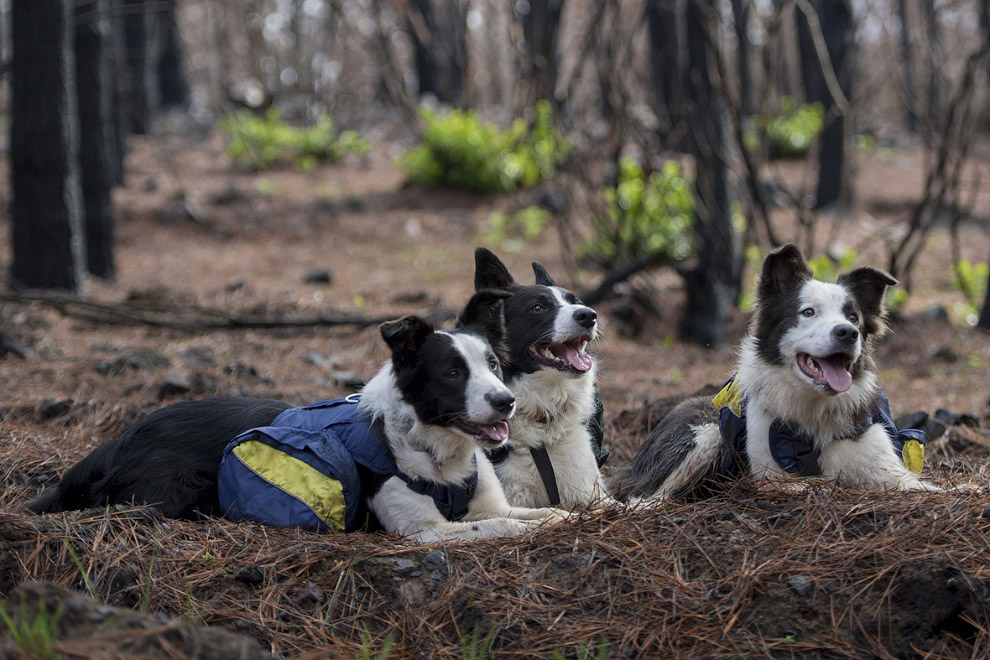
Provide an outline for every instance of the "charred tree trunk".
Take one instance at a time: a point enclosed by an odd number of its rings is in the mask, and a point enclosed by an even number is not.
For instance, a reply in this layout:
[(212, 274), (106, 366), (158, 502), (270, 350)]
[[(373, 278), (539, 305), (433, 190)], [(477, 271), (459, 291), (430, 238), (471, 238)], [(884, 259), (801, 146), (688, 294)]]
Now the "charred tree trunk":
[(927, 40), (927, 46), (930, 56), (928, 102), (928, 129), (931, 139), (940, 134), (944, 123), (945, 107), (943, 92), (945, 86), (943, 75), (944, 60), (941, 51), (940, 34), (934, 0), (920, 0), (921, 12), (924, 23)]
[(113, 128), (112, 83), (109, 60), (105, 55), (105, 47), (109, 33), (108, 0), (93, 0), (86, 4), (77, 5), (75, 35), (76, 87), (79, 118), (79, 164), (83, 201), (83, 223), (85, 234), (87, 271), (97, 276), (112, 280), (115, 275), (113, 250), (114, 238), (114, 222), (111, 197), (113, 178), (110, 153), (114, 142)]
[(561, 13), (564, 5), (564, 0), (531, 0), (526, 3), (515, 3), (515, 12), (521, 22), (526, 51), (522, 64), (521, 76), (528, 88), (527, 97), (529, 106), (541, 99), (551, 100), (556, 111), (560, 104), (555, 97), (555, 90), (559, 72), (560, 58), (558, 48), (558, 39)]
[(683, 94), (679, 50), (677, 0), (658, 0), (647, 3), (646, 9), (650, 40), (651, 77), (654, 89), (654, 99), (659, 122), (661, 143), (668, 149), (678, 149), (680, 141), (673, 137), (683, 132), (680, 129), (683, 119)]
[(461, 104), (463, 92), (462, 87), (464, 71), (467, 62), (466, 17), (462, 4), (453, 0), (411, 0), (409, 11), (409, 30), (412, 38), (415, 66), (419, 83), (419, 95), (434, 94), (440, 102), (456, 105)]
[(899, 0), (899, 12), (901, 27), (901, 56), (903, 63), (906, 128), (911, 135), (917, 135), (919, 130), (919, 121), (917, 101), (917, 83), (914, 65), (908, 5), (908, 0)]
[(739, 294), (740, 270), (728, 198), (728, 171), (726, 150), (724, 101), (719, 95), (710, 76), (707, 31), (712, 25), (716, 10), (714, 0), (688, 0), (686, 7), (686, 28), (687, 58), (683, 85), (691, 119), (687, 141), (689, 150), (695, 160), (695, 230), (700, 244), (698, 262), (693, 268), (679, 270), (685, 284), (687, 301), (680, 325), (680, 334), (683, 339), (707, 346), (716, 346), (725, 343), (725, 321)]
[(737, 41), (737, 58), (740, 92), (740, 108), (744, 116), (749, 116), (755, 113), (755, 103), (753, 95), (750, 56), (751, 52), (748, 31), (750, 0), (732, 0), (735, 34)]
[[(851, 180), (847, 152), (852, 147), (847, 142), (848, 133), (846, 123), (852, 121), (852, 117), (846, 117), (840, 112), (826, 81), (824, 68), (830, 64), (820, 61), (808, 20), (803, 11), (796, 11), (803, 80), (808, 102), (821, 102), (825, 111), (825, 127), (820, 137), (818, 184), (814, 209), (820, 209), (838, 203), (851, 204)], [(853, 10), (850, 0), (809, 0), (817, 14), (829, 61), (843, 95), (850, 100), (852, 91), (854, 35)]]
[(10, 151), (12, 190), (13, 261), (11, 271), (12, 286), (28, 288), (56, 288), (79, 292), (83, 283), (84, 246), (78, 166), (78, 133), (73, 58), (72, 11), (69, 0), (17, 0), (11, 7), (11, 32), (13, 39)]
[(158, 106), (158, 95), (157, 68), (153, 51), (157, 16), (148, 5), (147, 0), (123, 0), (123, 26), (127, 79), (126, 94), (128, 109), (128, 122), (131, 133), (142, 135), (150, 132), (153, 115)]
[(163, 32), (163, 43), (162, 52), (157, 64), (157, 74), (159, 86), (159, 100), (161, 108), (182, 108), (188, 106), (189, 96), (189, 91), (183, 68), (183, 52), (181, 36), (175, 16), (176, 2), (171, 0), (161, 17), (161, 28)]
[(122, 186), (124, 182), (124, 160), (127, 150), (126, 138), (129, 133), (129, 114), (126, 101), (127, 88), (126, 77), (124, 26), (121, 10), (124, 0), (108, 0), (109, 18), (109, 37), (104, 50), (108, 58), (111, 74), (111, 135), (110, 164), (112, 181), (115, 186)]

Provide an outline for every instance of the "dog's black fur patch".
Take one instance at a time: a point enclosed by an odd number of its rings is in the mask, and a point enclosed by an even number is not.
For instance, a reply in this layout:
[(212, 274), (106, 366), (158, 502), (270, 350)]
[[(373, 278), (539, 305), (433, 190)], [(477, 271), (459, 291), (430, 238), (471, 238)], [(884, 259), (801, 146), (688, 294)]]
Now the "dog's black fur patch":
[(56, 486), (48, 489), (27, 506), (36, 513), (49, 513), (131, 502), (154, 504), (168, 517), (190, 519), (198, 513), (215, 514), (219, 511), (217, 477), (224, 447), (238, 434), (251, 428), (265, 426), (290, 405), (281, 401), (244, 398), (216, 398), (181, 402), (153, 412), (128, 427), (117, 437), (101, 445), (66, 472)]
[(799, 250), (792, 245), (786, 245), (767, 256), (764, 262), (757, 290), (758, 304), (752, 331), (760, 357), (771, 364), (778, 365), (784, 363), (780, 350), (780, 339), (798, 323), (799, 299), (802, 286), (812, 278), (812, 273), (806, 264)]
[[(479, 247), (475, 251), (475, 288), (480, 289), (499, 289), (507, 291), (510, 295), (504, 304), (504, 314), (508, 353), (507, 359), (503, 364), (503, 373), (506, 382), (510, 384), (524, 374), (534, 373), (546, 367), (537, 361), (530, 350), (531, 346), (552, 336), (561, 305), (551, 288), (557, 286), (545, 268), (538, 262), (532, 262), (536, 283), (532, 285), (518, 284), (495, 254), (488, 249)], [(569, 304), (581, 304), (580, 300), (570, 291), (560, 289), (564, 299)], [(590, 308), (586, 308), (591, 313), (595, 313)]]

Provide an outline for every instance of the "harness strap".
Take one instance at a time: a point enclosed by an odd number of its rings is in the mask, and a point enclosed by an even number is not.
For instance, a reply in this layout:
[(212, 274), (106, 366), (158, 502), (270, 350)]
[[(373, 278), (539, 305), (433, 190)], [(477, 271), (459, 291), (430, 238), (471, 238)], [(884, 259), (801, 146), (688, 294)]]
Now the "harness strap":
[(559, 506), (560, 502), (560, 498), (554, 471), (546, 447), (541, 445), (539, 448), (530, 447), (530, 451), (541, 478), (548, 495), (551, 506)]
[[(397, 468), (394, 475), (402, 480), (410, 490), (429, 497), (433, 500), (436, 507), (448, 521), (460, 521), (467, 513), (470, 502), (473, 497), (478, 485), (478, 475), (476, 459), (472, 454), (472, 464), (475, 470), (460, 485), (440, 484), (422, 479), (412, 477)], [(384, 420), (379, 416), (372, 424), (372, 428), (383, 447), (388, 448), (384, 430)]]

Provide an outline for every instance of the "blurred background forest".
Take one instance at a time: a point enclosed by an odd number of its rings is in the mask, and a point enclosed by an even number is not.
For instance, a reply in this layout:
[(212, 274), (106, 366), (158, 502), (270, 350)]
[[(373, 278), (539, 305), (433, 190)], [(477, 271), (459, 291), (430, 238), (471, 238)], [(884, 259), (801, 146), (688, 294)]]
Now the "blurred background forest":
[[(980, 0), (729, 0), (585, 1), (522, 0), (512, 3), (478, 0), (262, 0), (227, 2), (184, 0), (45, 0), (2, 3), (4, 80), (3, 105), (10, 119), (11, 283), (15, 288), (82, 289), (85, 271), (107, 280), (115, 278), (113, 188), (123, 184), (132, 135), (151, 135), (179, 125), (194, 142), (218, 129), (233, 167), (253, 171), (290, 167), (303, 172), (350, 155), (341, 168), (369, 168), (368, 151), (386, 154), (408, 183), (494, 195), (536, 190), (490, 220), (492, 242), (539, 237), (552, 224), (566, 265), (584, 281), (591, 304), (623, 293), (629, 301), (620, 309), (633, 325), (656, 314), (656, 295), (642, 273), (675, 266), (686, 295), (679, 335), (704, 344), (721, 344), (729, 309), (748, 302), (743, 270), (770, 247), (792, 240), (805, 250), (825, 276), (867, 251), (906, 285), (891, 305), (903, 304), (933, 228), (949, 229), (954, 283), (968, 307), (967, 323), (990, 327), (985, 296), (988, 252), (987, 132), (990, 125), (990, 9)], [(911, 179), (903, 194), (857, 203), (857, 184), (871, 178), (871, 163), (888, 163)], [(965, 225), (982, 229), (982, 241), (959, 240)]]

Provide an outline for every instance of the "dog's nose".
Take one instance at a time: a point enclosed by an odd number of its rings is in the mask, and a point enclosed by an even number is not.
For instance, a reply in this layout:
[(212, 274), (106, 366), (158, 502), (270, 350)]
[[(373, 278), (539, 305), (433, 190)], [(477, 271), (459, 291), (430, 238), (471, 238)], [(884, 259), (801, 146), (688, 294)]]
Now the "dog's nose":
[(493, 409), (500, 413), (507, 414), (512, 411), (515, 403), (514, 396), (508, 391), (490, 392), (485, 395), (485, 399)]
[(839, 342), (847, 345), (855, 343), (859, 336), (858, 330), (852, 324), (842, 324), (833, 328), (832, 333), (833, 337)]
[(592, 309), (587, 307), (583, 307), (574, 312), (573, 318), (576, 322), (583, 327), (589, 329), (595, 325), (597, 320), (597, 313)]

